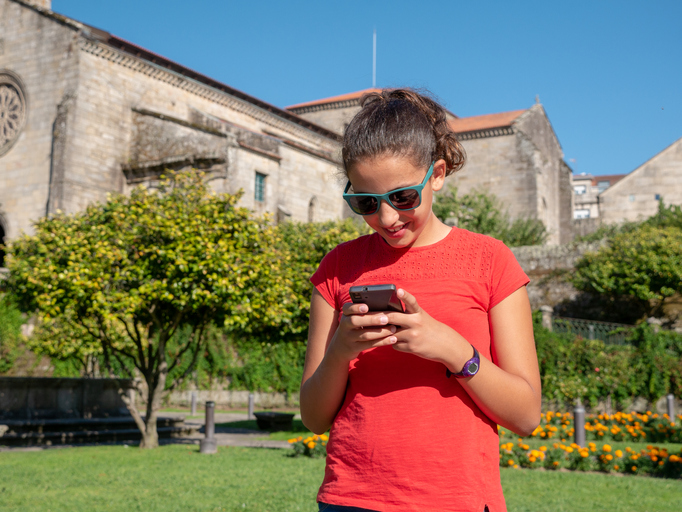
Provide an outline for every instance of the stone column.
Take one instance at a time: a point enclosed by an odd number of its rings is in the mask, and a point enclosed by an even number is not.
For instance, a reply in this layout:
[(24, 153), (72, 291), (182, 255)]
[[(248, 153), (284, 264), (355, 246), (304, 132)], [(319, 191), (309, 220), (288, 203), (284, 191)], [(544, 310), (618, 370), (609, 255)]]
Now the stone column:
[(540, 307), (542, 314), (542, 326), (550, 331), (554, 330), (552, 327), (553, 309), (550, 305), (544, 305)]

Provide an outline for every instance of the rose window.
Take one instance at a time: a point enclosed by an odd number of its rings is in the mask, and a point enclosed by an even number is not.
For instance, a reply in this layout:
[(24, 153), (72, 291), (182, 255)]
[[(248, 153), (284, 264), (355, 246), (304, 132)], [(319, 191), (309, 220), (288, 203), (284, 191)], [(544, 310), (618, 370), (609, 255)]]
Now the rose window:
[(17, 140), (24, 125), (26, 114), (26, 103), (25, 98), (21, 84), (17, 77), (12, 73), (6, 72), (0, 72), (0, 156), (8, 151)]

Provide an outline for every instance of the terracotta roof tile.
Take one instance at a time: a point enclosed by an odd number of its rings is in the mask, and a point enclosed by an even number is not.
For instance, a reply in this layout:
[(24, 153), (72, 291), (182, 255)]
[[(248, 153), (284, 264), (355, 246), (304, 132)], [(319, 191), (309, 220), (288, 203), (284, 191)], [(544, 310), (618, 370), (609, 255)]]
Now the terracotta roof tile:
[(286, 107), (287, 110), (293, 110), (298, 108), (307, 107), (324, 104), (328, 104), (333, 103), (361, 98), (365, 94), (372, 92), (379, 92), (382, 90), (378, 88), (369, 88), (363, 90), (331, 97), (298, 104)]
[(451, 128), (457, 133), (463, 133), (475, 131), (509, 126), (522, 114), (528, 110), (517, 110), (513, 111), (499, 113), (453, 119), (449, 121)]
[(609, 181), (610, 186), (614, 184), (624, 178), (628, 174), (618, 174), (614, 175), (606, 175), (594, 176), (591, 183), (593, 186), (597, 186), (599, 182)]

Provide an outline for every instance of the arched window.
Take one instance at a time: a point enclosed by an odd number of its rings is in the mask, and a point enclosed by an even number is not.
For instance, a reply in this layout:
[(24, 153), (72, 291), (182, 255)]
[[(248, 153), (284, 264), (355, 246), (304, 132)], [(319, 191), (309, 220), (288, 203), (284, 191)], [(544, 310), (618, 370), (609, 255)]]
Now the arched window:
[(315, 216), (315, 211), (317, 200), (316, 196), (313, 196), (310, 200), (308, 208), (308, 222), (314, 222)]
[(5, 266), (5, 252), (1, 245), (5, 243), (5, 238), (6, 232), (4, 228), (4, 226), (1, 220), (0, 221), (0, 268), (6, 267)]

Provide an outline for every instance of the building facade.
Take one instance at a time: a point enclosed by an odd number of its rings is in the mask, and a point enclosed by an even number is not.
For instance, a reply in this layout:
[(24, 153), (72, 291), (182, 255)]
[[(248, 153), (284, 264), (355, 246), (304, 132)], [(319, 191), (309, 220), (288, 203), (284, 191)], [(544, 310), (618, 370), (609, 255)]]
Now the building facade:
[(603, 223), (609, 224), (627, 221), (637, 221), (645, 219), (655, 214), (658, 209), (658, 205), (661, 200), (667, 205), (682, 205), (682, 137), (599, 194), (599, 214)]
[(136, 185), (153, 186), (165, 169), (199, 169), (205, 173), (214, 191), (233, 193), (243, 189), (242, 205), (260, 213), (268, 212), (278, 219), (313, 220), (318, 221), (338, 218), (343, 214), (342, 185), (338, 177), (339, 138), (338, 134), (102, 31), (50, 11), (51, 1), (0, 0), (0, 171), (0, 235), (10, 239), (32, 231), (33, 221), (57, 211), (77, 212), (90, 203), (105, 200), (108, 192), (128, 193)]

